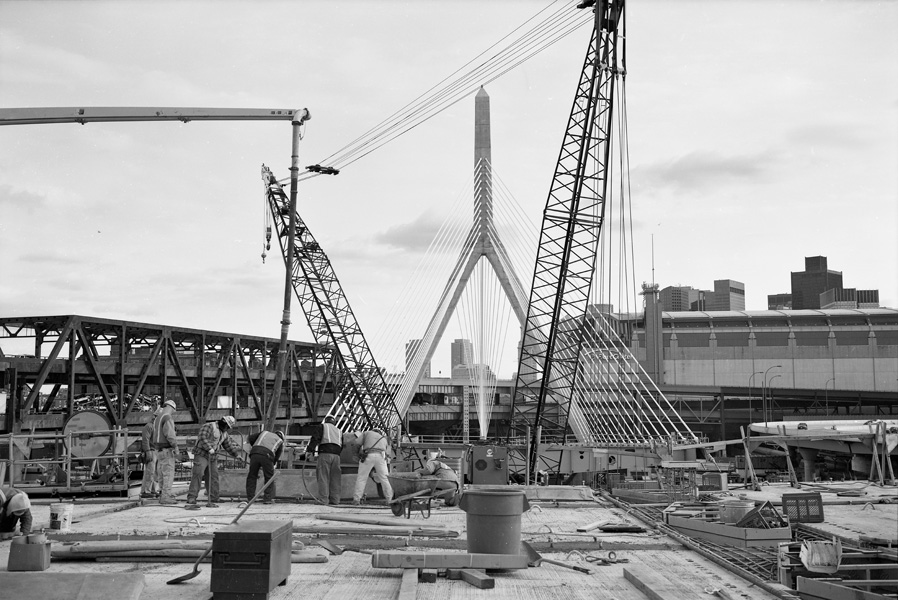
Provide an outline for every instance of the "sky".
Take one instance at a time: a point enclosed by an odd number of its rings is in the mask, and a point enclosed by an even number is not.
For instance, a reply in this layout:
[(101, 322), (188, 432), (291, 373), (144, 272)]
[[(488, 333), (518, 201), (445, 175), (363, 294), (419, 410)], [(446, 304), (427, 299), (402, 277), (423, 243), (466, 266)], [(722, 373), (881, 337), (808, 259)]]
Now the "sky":
[[(627, 11), (627, 114), (636, 280), (711, 289), (716, 278), (744, 282), (747, 310), (764, 310), (768, 294), (789, 292), (791, 271), (802, 271), (805, 256), (827, 255), (830, 269), (842, 271), (845, 287), (879, 289), (881, 306), (898, 306), (898, 3), (870, 1), (696, 1), (630, 0)], [(283, 263), (274, 255), (261, 262), (264, 220), (260, 165), (265, 162), (281, 179), (289, 175), (291, 133), (288, 122), (164, 122), (0, 126), (0, 317), (75, 314), (278, 338), (283, 298)], [(12, 2), (0, 0), (0, 108), (70, 106), (306, 108), (312, 113), (300, 143), (300, 165), (319, 163), (444, 79), (551, 3), (547, 0), (223, 2)], [(363, 332), (378, 330), (473, 169), (473, 95), (332, 176), (301, 182), (298, 208), (329, 257)], [(539, 225), (590, 34), (584, 28), (486, 86), (491, 99), (493, 168), (535, 224)], [(291, 339), (312, 340), (301, 317), (294, 314)], [(447, 343), (432, 370), (448, 372)]]

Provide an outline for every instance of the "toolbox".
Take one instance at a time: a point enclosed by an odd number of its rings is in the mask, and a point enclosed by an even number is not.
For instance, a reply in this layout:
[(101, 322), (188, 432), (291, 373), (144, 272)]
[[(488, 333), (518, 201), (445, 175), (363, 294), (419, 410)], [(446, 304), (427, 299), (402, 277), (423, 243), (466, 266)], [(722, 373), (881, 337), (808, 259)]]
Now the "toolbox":
[(277, 585), (285, 585), (291, 569), (292, 531), (292, 521), (257, 520), (228, 526), (214, 533), (212, 548), (211, 591), (215, 600), (266, 600), (270, 591)]

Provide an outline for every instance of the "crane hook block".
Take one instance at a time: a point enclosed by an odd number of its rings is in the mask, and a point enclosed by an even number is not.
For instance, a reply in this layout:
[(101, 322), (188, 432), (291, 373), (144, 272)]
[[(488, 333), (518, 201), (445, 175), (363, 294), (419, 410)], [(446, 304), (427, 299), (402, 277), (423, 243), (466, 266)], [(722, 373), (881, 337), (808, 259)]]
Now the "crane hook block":
[(319, 164), (314, 165), (310, 165), (305, 168), (310, 172), (328, 175), (338, 175), (340, 171), (333, 167), (324, 167)]

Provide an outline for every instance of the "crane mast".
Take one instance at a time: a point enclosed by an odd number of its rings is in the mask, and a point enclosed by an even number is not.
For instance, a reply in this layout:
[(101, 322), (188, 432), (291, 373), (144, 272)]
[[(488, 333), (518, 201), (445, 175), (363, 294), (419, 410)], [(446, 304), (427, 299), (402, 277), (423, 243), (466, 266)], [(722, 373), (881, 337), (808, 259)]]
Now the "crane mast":
[[(512, 420), (508, 440), (528, 435), (533, 449), (530, 453), (529, 473), (535, 472), (539, 442), (564, 443), (569, 428), (577, 423), (570, 418), (572, 410), (579, 410), (574, 401), (574, 384), (579, 366), (584, 324), (605, 210), (610, 150), (614, 85), (622, 55), (623, 41), (617, 30), (624, 13), (624, 0), (583, 2), (578, 8), (593, 8), (595, 15), (594, 26), (545, 209), (520, 355), (516, 385), (512, 400)], [(583, 442), (587, 432), (574, 431)]]
[[(298, 213), (294, 212), (292, 216), (295, 227), (295, 240), (293, 247), (292, 286), (317, 344), (332, 346), (338, 366), (335, 387), (335, 399), (327, 415), (335, 418), (337, 426), (346, 431), (375, 427), (388, 430), (400, 424), (401, 418), (382, 371), (377, 365), (328, 258)], [(289, 268), (289, 238), (290, 201), (270, 169), (263, 165), (262, 176), (266, 197), (284, 258)]]

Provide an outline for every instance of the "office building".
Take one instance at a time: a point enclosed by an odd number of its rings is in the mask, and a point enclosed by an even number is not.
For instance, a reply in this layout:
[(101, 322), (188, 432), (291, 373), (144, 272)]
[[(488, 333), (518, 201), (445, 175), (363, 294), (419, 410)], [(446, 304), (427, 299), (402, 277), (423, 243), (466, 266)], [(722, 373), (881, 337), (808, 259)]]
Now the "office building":
[(841, 290), (843, 285), (842, 272), (829, 270), (827, 264), (827, 258), (823, 256), (805, 257), (805, 271), (791, 272), (792, 309), (796, 310), (809, 309), (821, 309), (820, 297), (824, 292), (834, 289)]
[(791, 293), (787, 294), (783, 293), (784, 294), (776, 294), (768, 295), (767, 306), (768, 310), (792, 310), (792, 297)]
[(745, 310), (745, 288), (744, 283), (733, 280), (725, 279), (727, 280), (714, 280), (714, 292), (705, 292), (704, 311), (730, 311)]
[(660, 301), (662, 310), (672, 312), (688, 311), (691, 310), (691, 305), (699, 299), (699, 291), (689, 286), (668, 286), (660, 291)]

